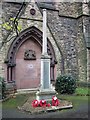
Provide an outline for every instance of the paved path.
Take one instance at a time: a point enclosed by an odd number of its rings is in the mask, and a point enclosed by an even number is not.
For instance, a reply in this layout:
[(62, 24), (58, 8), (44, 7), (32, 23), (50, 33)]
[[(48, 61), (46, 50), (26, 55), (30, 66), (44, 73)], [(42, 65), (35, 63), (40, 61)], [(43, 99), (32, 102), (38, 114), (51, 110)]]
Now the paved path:
[(76, 109), (63, 110), (55, 112), (44, 113), (42, 114), (32, 115), (28, 113), (19, 111), (20, 110), (14, 109), (3, 109), (2, 111), (3, 115), (2, 113), (3, 118), (88, 118), (88, 114), (89, 110), (88, 108), (90, 105), (89, 103), (89, 105), (86, 103), (85, 103), (81, 105)]

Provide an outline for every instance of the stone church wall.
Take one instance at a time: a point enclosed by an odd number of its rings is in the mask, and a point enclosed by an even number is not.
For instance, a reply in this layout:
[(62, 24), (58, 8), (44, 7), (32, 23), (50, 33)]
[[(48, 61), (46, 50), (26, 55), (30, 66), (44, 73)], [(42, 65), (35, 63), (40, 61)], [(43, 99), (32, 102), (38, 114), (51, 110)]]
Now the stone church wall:
[[(87, 56), (86, 39), (84, 37), (84, 26), (86, 27), (85, 29), (89, 32), (90, 27), (89, 18), (90, 18), (88, 12), (87, 4), (84, 5), (84, 8), (82, 3), (56, 3), (58, 4), (58, 7), (55, 9), (59, 11), (54, 12), (56, 11), (52, 11), (48, 10), (48, 22), (52, 32), (59, 47), (60, 48), (63, 55), (64, 63), (64, 67), (65, 73), (70, 73), (74, 76), (78, 76), (77, 79), (81, 81), (86, 81), (87, 79)], [(81, 16), (84, 14), (86, 16)]]
[(77, 52), (75, 43), (77, 38), (76, 39), (77, 34), (76, 30), (77, 32), (76, 26), (77, 22), (76, 20), (67, 18), (61, 17), (58, 16), (58, 12), (56, 12), (48, 11), (48, 23), (51, 30), (54, 36), (57, 43), (58, 44), (62, 54), (64, 62), (64, 72), (66, 73), (70, 73), (74, 75), (75, 77), (77, 73), (77, 65), (76, 52)]
[[(3, 42), (4, 42), (9, 39), (6, 38), (10, 38), (12, 34), (13, 33), (7, 30), (2, 28), (2, 26), (0, 26), (1, 27), (0, 32), (1, 33), (0, 36), (0, 76), (5, 77), (5, 71), (4, 67), (5, 69), (5, 64), (3, 64), (5, 59), (7, 55), (7, 51), (10, 45), (11, 41), (9, 42), (7, 42), (3, 44)], [(1, 6), (1, 15), (0, 13), (1, 17), (0, 16), (1, 19), (0, 20), (2, 24), (6, 22), (8, 22), (10, 17), (15, 17), (13, 16), (17, 14), (15, 13), (19, 10), (17, 9), (20, 8), (20, 4), (9, 3), (5, 2), (0, 2)]]
[(87, 80), (86, 76), (87, 66), (87, 57), (86, 44), (83, 34), (83, 18), (82, 17), (78, 19), (78, 23), (76, 24), (78, 24), (77, 29), (78, 33), (77, 34), (77, 47), (78, 53), (77, 51), (78, 58), (78, 62), (79, 76), (80, 80), (83, 81)]
[[(25, 13), (22, 15), (21, 16), (19, 20), (19, 24), (22, 26), (22, 30), (21, 31), (25, 30), (26, 29), (31, 26), (35, 26), (36, 27), (40, 30), (42, 31), (42, 23), (43, 25), (42, 20), (42, 15), (37, 7), (35, 6), (36, 13), (33, 17), (30, 13), (30, 9), (32, 8), (32, 4), (27, 5), (29, 4), (25, 5), (27, 6)], [(20, 9), (21, 5), (22, 4), (15, 4), (14, 8), (13, 5), (13, 3), (3, 3), (3, 13), (2, 15), (5, 20), (5, 21), (9, 21), (7, 20), (11, 17), (13, 17), (13, 11), (15, 13), (18, 13), (16, 12)], [(5, 78), (5, 73), (6, 69), (4, 69), (6, 65), (7, 64), (3, 64), (7, 56), (7, 54), (11, 44), (15, 38), (15, 37), (9, 41), (5, 43), (1, 50), (3, 52), (0, 52), (1, 60), (2, 61), (0, 66), (1, 66), (0, 73), (0, 77), (1, 76), (3, 75)], [(55, 52), (57, 61), (61, 60), (60, 59), (60, 54), (55, 42), (50, 32), (49, 33), (49, 29), (47, 29), (47, 34), (48, 38), (52, 44)], [(8, 35), (8, 32), (10, 31), (3, 30), (2, 33), (2, 38), (3, 36), (2, 40), (6, 38), (5, 37), (9, 36), (8, 37), (8, 41), (12, 36), (14, 36), (16, 35), (15, 31), (11, 32), (12, 33)], [(58, 67), (59, 63), (57, 66), (57, 75), (62, 72), (60, 70)], [(15, 17), (17, 15), (15, 14), (14, 14)], [(7, 7), (7, 8), (5, 7), (6, 5)], [(2, 72), (2, 69), (4, 70)], [(6, 16), (7, 13), (7, 18)], [(59, 54), (59, 58), (58, 56)]]
[[(86, 81), (87, 69), (87, 53), (85, 40), (83, 36), (83, 23), (86, 24), (88, 19), (89, 18), (83, 17), (79, 17), (79, 16), (82, 12), (82, 5), (81, 3), (77, 4), (65, 3), (58, 3), (58, 5), (56, 5), (56, 9), (54, 10), (47, 9), (48, 30), (48, 37), (52, 44), (53, 45), (56, 56), (57, 62), (58, 62), (57, 67), (57, 75), (60, 74), (70, 74), (80, 81)], [(22, 26), (22, 30), (23, 30), (31, 26), (35, 26), (42, 31), (42, 15), (37, 6), (30, 3), (29, 5), (27, 4), (24, 8), (20, 17), (19, 24), (23, 25)], [(8, 21), (8, 18), (15, 16), (17, 12), (21, 6), (21, 4), (5, 3), (3, 3), (3, 7), (2, 12), (3, 10), (2, 16), (4, 17), (5, 21)], [(12, 40), (6, 43), (2, 48), (0, 52), (0, 76), (5, 74), (4, 66), (2, 66), (3, 63), (5, 59), (9, 48), (11, 43), (12, 43), (13, 39)], [(36, 12), (35, 16), (30, 15), (30, 11), (29, 11), (32, 7), (33, 5), (36, 10)], [(7, 36), (9, 32), (6, 31), (2, 29), (2, 36), (4, 40)], [(13, 36), (16, 34), (14, 30), (8, 37), (9, 39), (12, 35)], [(25, 14), (24, 12), (25, 10)], [(77, 18), (78, 17), (80, 18)]]

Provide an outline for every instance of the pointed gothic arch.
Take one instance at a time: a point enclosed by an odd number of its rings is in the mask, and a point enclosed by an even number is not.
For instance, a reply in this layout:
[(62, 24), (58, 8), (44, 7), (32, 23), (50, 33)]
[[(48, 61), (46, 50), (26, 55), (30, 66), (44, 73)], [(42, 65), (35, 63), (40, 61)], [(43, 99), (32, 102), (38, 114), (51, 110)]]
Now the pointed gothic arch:
[[(21, 45), (28, 39), (32, 38), (32, 40), (33, 38), (35, 42), (36, 41), (41, 47), (42, 49), (42, 33), (39, 29), (34, 26), (33, 26), (31, 27), (30, 27), (21, 32), (17, 38), (15, 38), (10, 47), (7, 55), (7, 60), (5, 61), (7, 65), (7, 80), (8, 82), (12, 82), (15, 81), (15, 77), (14, 79), (15, 74), (14, 67), (15, 69), (16, 63), (16, 54)], [(51, 80), (54, 80), (54, 69), (56, 62), (57, 64), (56, 60), (55, 53), (52, 45), (48, 38), (46, 39), (48, 39), (47, 42), (47, 47), (48, 51), (47, 49), (49, 55), (51, 56), (51, 69), (52, 73), (51, 76)]]

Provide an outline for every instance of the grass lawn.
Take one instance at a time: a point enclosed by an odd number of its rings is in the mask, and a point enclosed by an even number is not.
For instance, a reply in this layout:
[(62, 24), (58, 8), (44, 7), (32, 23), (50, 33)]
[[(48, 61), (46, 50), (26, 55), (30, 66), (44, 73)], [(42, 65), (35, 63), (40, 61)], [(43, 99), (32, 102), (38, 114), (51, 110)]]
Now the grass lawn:
[[(90, 97), (86, 96), (82, 96), (68, 95), (58, 95), (58, 98), (61, 99), (62, 99), (72, 102), (74, 109), (78, 107), (78, 106), (83, 104), (86, 103), (88, 104), (88, 98)], [(89, 100), (89, 102), (90, 102), (90, 101)]]
[[(90, 96), (85, 96), (88, 94), (88, 92), (90, 95), (90, 93), (87, 88), (77, 88), (75, 94), (73, 95), (63, 95), (59, 94), (56, 96), (60, 99), (66, 100), (72, 102), (74, 107), (74, 109), (78, 107), (78, 105), (82, 105), (81, 104), (90, 102), (90, 98), (89, 100)], [(30, 94), (20, 94), (15, 96), (17, 97), (13, 98), (12, 98), (4, 102), (3, 101), (2, 107), (5, 108), (17, 108), (19, 106), (23, 105), (29, 97), (34, 97), (32, 96), (36, 94), (34, 93), (35, 94), (32, 93)], [(90, 92), (90, 90), (90, 87), (89, 89)]]
[(5, 108), (15, 108), (25, 103), (26, 99), (27, 100), (29, 96), (29, 94), (18, 94), (18, 96), (17, 94), (15, 98), (11, 98), (3, 102), (2, 103), (2, 107)]
[(90, 88), (85, 87), (87, 88), (83, 87), (78, 87), (77, 89), (76, 87), (75, 95), (83, 95), (87, 96), (85, 95), (90, 96)]
[(72, 102), (73, 106), (73, 110), (78, 108), (78, 106), (85, 104), (89, 105), (87, 104), (90, 103), (90, 88), (83, 87), (79, 87), (77, 88), (76, 89), (76, 90), (74, 94), (72, 95), (62, 95), (58, 94), (58, 98), (61, 99), (67, 100), (71, 102)]

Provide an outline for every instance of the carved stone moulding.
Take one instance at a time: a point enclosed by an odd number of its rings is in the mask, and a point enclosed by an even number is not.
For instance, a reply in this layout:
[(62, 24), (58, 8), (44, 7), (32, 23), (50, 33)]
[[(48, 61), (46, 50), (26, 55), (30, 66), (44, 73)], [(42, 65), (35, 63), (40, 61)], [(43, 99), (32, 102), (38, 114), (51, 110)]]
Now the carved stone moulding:
[(32, 50), (26, 50), (24, 54), (24, 60), (36, 60), (36, 52)]
[[(11, 45), (11, 46), (8, 52), (7, 58), (9, 61), (4, 63), (6, 63), (6, 64), (10, 63), (10, 66), (12, 64), (13, 66), (13, 63), (16, 64), (15, 57), (16, 57), (16, 53), (19, 48), (24, 41), (30, 39), (28, 38), (32, 38), (41, 45), (39, 46), (42, 46), (42, 37), (43, 33), (37, 28), (34, 26), (31, 27), (21, 32), (17, 38), (15, 38), (15, 39)], [(24, 57), (23, 55), (24, 60), (36, 60), (36, 52), (32, 50), (28, 49), (24, 52)], [(47, 49), (48, 53), (52, 59), (51, 62), (54, 62), (52, 61), (53, 59), (56, 60), (55, 54), (52, 46), (48, 38), (47, 37), (48, 41), (48, 44), (47, 42), (48, 46), (48, 51)], [(56, 64), (56, 62), (53, 63)]]

